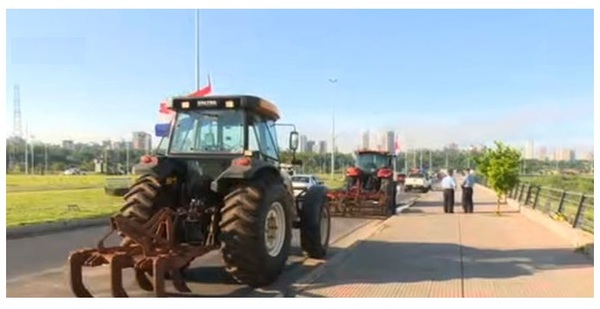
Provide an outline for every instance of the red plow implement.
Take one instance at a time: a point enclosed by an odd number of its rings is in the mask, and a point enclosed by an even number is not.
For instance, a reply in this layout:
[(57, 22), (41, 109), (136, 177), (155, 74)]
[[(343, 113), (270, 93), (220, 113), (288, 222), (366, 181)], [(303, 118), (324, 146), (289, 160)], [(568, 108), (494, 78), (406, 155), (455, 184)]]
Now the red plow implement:
[[(190, 292), (179, 270), (188, 266), (191, 261), (213, 249), (205, 246), (193, 246), (185, 244), (175, 244), (174, 239), (174, 212), (168, 208), (163, 208), (143, 225), (121, 215), (111, 217), (112, 230), (100, 240), (96, 249), (84, 249), (73, 252), (69, 257), (69, 286), (76, 297), (94, 297), (83, 283), (83, 267), (96, 267), (108, 264), (111, 278), (111, 292), (113, 297), (129, 297), (123, 286), (122, 270), (126, 268), (133, 268), (135, 272), (135, 279), (142, 290), (154, 292), (155, 296), (160, 297), (166, 296), (165, 287), (165, 279), (168, 275), (173, 281), (174, 288), (180, 292)], [(119, 232), (128, 240), (122, 246), (104, 247), (104, 242), (113, 232)]]

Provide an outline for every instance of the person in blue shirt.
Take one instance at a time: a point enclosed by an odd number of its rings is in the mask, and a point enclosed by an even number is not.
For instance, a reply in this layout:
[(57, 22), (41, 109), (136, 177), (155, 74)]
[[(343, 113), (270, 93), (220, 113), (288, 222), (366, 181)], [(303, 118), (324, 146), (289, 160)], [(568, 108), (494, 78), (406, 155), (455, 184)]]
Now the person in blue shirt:
[(475, 184), (475, 178), (473, 170), (469, 170), (469, 172), (461, 185), (462, 189), (462, 203), (463, 209), (465, 213), (473, 213), (474, 209), (473, 198), (473, 188)]
[(453, 171), (450, 169), (445, 177), (441, 180), (441, 186), (443, 190), (444, 206), (444, 213), (454, 213), (454, 199), (455, 195), (456, 183), (453, 177)]

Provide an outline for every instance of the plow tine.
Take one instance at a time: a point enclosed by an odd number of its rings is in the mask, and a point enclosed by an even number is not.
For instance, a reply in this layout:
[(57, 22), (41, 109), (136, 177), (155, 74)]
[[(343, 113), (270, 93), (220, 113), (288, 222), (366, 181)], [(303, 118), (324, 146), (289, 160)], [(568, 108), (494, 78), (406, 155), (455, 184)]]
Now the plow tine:
[(190, 293), (191, 291), (185, 282), (181, 273), (179, 270), (175, 270), (171, 271), (171, 276), (173, 283), (174, 286), (177, 291), (184, 293)]
[(71, 290), (76, 297), (93, 297), (91, 293), (87, 289), (83, 283), (83, 275), (82, 271), (84, 263), (89, 256), (86, 252), (74, 252), (69, 257), (69, 281)]
[(165, 284), (165, 279), (166, 261), (163, 257), (159, 257), (154, 259), (153, 263), (154, 287), (155, 297), (166, 297)]
[(154, 289), (152, 283), (148, 278), (145, 271), (139, 269), (135, 269), (135, 274), (136, 280), (140, 288), (146, 291), (153, 291)]
[(128, 267), (132, 259), (128, 256), (120, 254), (117, 254), (112, 257), (110, 261), (111, 277), (111, 290), (113, 297), (129, 297), (123, 287), (122, 270), (123, 268)]

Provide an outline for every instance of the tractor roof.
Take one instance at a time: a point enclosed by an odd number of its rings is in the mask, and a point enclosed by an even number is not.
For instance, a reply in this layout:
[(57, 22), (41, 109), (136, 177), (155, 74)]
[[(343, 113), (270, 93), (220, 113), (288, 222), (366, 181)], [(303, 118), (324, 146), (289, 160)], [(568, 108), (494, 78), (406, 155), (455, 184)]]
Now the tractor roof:
[(249, 95), (217, 95), (213, 96), (193, 97), (176, 97), (172, 99), (172, 107), (174, 110), (197, 109), (244, 109), (252, 111), (264, 117), (275, 121), (280, 118), (279, 110), (274, 104), (260, 97)]

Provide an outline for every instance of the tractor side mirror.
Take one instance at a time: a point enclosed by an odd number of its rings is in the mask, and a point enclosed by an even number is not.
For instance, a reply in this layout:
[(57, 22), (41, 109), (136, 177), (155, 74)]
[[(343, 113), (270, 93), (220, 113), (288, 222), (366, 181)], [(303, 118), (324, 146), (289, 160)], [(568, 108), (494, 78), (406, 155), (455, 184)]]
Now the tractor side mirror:
[(292, 151), (296, 151), (298, 148), (299, 141), (298, 136), (298, 132), (294, 131), (290, 133), (289, 143), (289, 147)]

